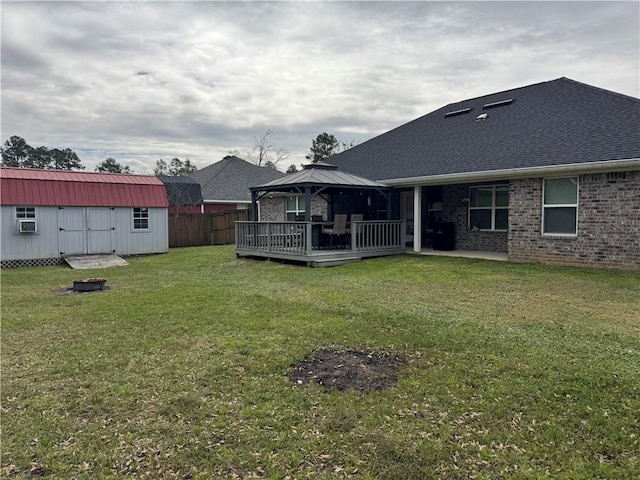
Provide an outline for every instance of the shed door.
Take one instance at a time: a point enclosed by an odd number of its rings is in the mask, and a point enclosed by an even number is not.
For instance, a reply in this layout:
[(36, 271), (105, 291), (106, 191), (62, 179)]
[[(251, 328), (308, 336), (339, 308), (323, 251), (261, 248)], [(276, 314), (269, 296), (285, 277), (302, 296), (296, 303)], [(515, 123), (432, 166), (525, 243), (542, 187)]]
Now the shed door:
[(60, 251), (61, 254), (82, 254), (86, 253), (85, 212), (84, 207), (59, 207), (58, 212), (59, 241)]
[(87, 222), (88, 254), (111, 253), (115, 252), (115, 212), (113, 208), (92, 208), (90, 206), (87, 210)]

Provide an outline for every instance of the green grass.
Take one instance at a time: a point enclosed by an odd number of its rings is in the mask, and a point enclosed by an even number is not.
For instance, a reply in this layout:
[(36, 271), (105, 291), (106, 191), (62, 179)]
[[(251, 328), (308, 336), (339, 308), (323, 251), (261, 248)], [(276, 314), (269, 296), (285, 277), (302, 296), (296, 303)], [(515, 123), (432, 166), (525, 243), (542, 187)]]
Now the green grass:
[[(319, 269), (235, 258), (230, 247), (174, 249), (167, 255), (130, 259), (129, 267), (77, 272), (61, 266), (3, 270), (1, 279), (2, 347), (2, 478), (92, 478), (315, 478), (416, 479), (444, 478), (615, 479), (640, 478), (640, 277), (628, 272), (410, 256), (374, 259), (342, 267)], [(357, 349), (404, 356), (397, 388), (369, 393), (325, 391), (315, 386), (296, 386), (288, 377), (292, 364), (318, 348)], [(59, 295), (53, 293), (81, 277), (104, 276), (113, 290), (95, 294)]]

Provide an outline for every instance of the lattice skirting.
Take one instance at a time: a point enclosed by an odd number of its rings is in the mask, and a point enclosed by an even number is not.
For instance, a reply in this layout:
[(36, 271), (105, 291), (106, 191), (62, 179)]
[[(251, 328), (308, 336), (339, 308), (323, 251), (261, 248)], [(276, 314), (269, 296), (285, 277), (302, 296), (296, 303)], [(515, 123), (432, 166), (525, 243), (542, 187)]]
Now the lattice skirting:
[[(47, 266), (64, 265), (65, 263), (62, 257), (58, 257), (56, 258), (30, 259), (20, 260), (0, 260), (0, 269), (37, 266)], [(154, 253), (144, 253), (142, 254), (118, 255), (124, 258), (146, 257), (147, 256), (154, 255)]]
[(36, 266), (48, 266), (61, 265), (65, 262), (61, 257), (54, 258), (33, 259), (17, 260), (0, 260), (0, 269), (11, 268), (25, 267)]

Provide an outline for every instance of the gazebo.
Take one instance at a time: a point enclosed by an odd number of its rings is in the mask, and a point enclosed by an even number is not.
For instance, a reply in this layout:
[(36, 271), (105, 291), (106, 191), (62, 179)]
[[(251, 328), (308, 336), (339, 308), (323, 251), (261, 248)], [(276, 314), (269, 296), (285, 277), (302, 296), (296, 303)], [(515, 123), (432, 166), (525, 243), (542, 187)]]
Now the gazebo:
[[(251, 221), (236, 223), (236, 238), (235, 253), (239, 256), (249, 256), (305, 262), (308, 266), (329, 266), (361, 260), (361, 258), (405, 253), (405, 221), (391, 219), (391, 193), (389, 187), (374, 181), (338, 170), (336, 166), (321, 162), (306, 165), (301, 171), (265, 184), (250, 188), (252, 201)], [(292, 221), (258, 221), (258, 203), (266, 194), (293, 194), (304, 198), (304, 214)], [(320, 241), (322, 228), (333, 222), (334, 214), (360, 214), (361, 220), (352, 220), (340, 248), (328, 247)], [(327, 218), (320, 221), (315, 221), (311, 206), (313, 197), (321, 197), (327, 203)], [(372, 195), (385, 200), (384, 208), (378, 210), (372, 215)]]
[(334, 165), (322, 162), (317, 162), (303, 166), (303, 170), (262, 185), (250, 188), (252, 199), (252, 220), (258, 220), (258, 202), (264, 195), (275, 192), (284, 193), (292, 193), (305, 196), (305, 221), (311, 221), (311, 201), (314, 196), (319, 196), (327, 202), (329, 219), (333, 218), (334, 196), (349, 192), (358, 194), (376, 192), (386, 199), (386, 219), (390, 218), (391, 213), (390, 202), (390, 188), (377, 182), (341, 171)]

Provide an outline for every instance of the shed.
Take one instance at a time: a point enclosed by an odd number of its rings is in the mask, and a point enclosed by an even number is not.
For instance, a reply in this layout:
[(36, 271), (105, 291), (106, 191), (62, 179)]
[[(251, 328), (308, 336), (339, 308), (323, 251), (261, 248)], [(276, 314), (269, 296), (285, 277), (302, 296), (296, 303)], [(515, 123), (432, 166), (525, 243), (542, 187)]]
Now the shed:
[(115, 253), (122, 256), (168, 252), (168, 202), (164, 185), (159, 179), (153, 176), (0, 167), (1, 241), (1, 263), (3, 268), (24, 265), (49, 265), (62, 263), (62, 254), (86, 254)]

